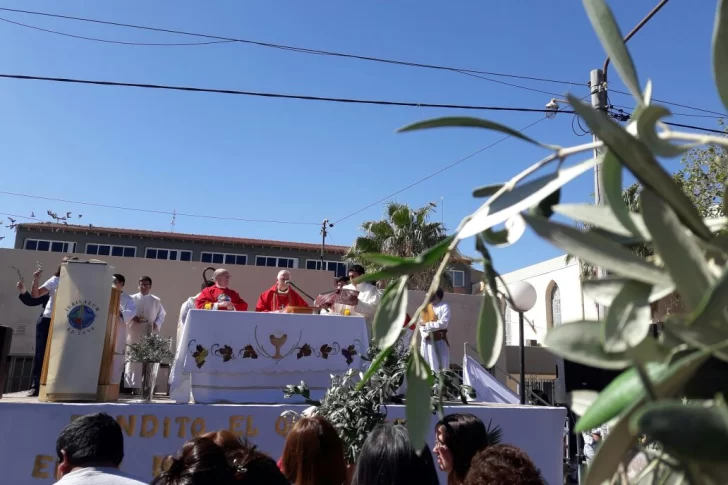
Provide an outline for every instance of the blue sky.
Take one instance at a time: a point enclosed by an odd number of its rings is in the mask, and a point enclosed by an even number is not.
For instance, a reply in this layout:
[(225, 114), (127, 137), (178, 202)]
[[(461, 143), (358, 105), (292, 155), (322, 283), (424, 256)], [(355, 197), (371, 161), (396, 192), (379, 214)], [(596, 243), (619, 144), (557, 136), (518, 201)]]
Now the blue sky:
[[(3, 161), (2, 191), (120, 206), (240, 218), (319, 222), (325, 218), (335, 221), (499, 139), (502, 135), (478, 130), (445, 130), (396, 135), (395, 129), (416, 120), (445, 115), (477, 115), (521, 128), (542, 117), (533, 113), (502, 113), (355, 105), (60, 84), (2, 79), (0, 83), (0, 156)], [(2, 1), (2, 6), (244, 38), (303, 47), (521, 75), (573, 81), (572, 93), (585, 96), (589, 71), (602, 65), (605, 56), (577, 0), (486, 2), (373, 2), (227, 1), (203, 2), (187, 0), (104, 2)], [(0, 72), (6, 73), (195, 86), (321, 96), (461, 104), (542, 108), (552, 96), (451, 73), (304, 54), (239, 44), (184, 47), (130, 47), (66, 38), (0, 22)], [(629, 44), (643, 82), (653, 79), (654, 97), (722, 112), (711, 76), (710, 44), (715, 2), (671, 1)], [(472, 187), (504, 181), (544, 155), (540, 150), (510, 139), (395, 197), (415, 207), (444, 198), (444, 221), (451, 229), (479, 204), (470, 196)], [(170, 230), (170, 217), (25, 198), (0, 194), (0, 212), (43, 217), (46, 211), (83, 213), (83, 222), (101, 226)], [(175, 231), (181, 232), (314, 242), (321, 240), (316, 226), (236, 222), (178, 216)], [(196, 39), (3, 12), (1, 18), (74, 34), (137, 42), (190, 42)], [(514, 247), (494, 251), (497, 268), (504, 273), (560, 254), (529, 233)], [(550, 143), (569, 145), (589, 141), (573, 134), (570, 115), (560, 115), (528, 129), (527, 134)], [(334, 226), (328, 242), (347, 246), (355, 239), (361, 222), (381, 217), (382, 203)], [(614, 0), (610, 3), (625, 33), (654, 6), (652, 1)], [(589, 201), (594, 187), (590, 173), (570, 185), (563, 196), (565, 201)], [(569, 86), (511, 79), (502, 80), (562, 94)], [(676, 117), (674, 121), (716, 128), (715, 118)], [(613, 93), (611, 103), (632, 106), (632, 99)], [(14, 234), (3, 227), (1, 246), (11, 246)], [(626, 90), (611, 68), (610, 89)], [(472, 253), (472, 241), (463, 241), (462, 251)], [(679, 162), (673, 159), (666, 166), (674, 170)]]

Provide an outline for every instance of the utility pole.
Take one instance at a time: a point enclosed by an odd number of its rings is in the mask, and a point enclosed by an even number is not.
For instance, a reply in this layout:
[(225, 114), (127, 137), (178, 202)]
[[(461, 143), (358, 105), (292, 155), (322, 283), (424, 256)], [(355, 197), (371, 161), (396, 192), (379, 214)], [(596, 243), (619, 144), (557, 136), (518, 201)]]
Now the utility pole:
[(326, 271), (327, 269), (324, 261), (324, 257), (326, 238), (328, 234), (327, 231), (327, 224), (329, 227), (333, 227), (333, 223), (329, 225), (328, 219), (324, 219), (322, 223), (321, 229), (320, 233), (322, 237), (321, 251), (320, 256), (321, 266), (321, 270)]

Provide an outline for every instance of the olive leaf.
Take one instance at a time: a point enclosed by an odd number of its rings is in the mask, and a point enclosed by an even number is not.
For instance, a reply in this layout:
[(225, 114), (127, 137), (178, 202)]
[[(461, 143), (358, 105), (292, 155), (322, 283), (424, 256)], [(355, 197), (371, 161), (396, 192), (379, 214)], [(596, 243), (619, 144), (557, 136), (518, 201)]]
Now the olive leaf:
[(477, 346), (483, 365), (486, 369), (491, 368), (496, 364), (502, 348), (504, 335), (504, 324), (502, 320), (502, 316), (497, 299), (494, 295), (490, 295), (488, 291), (484, 291), (476, 332)]
[(672, 115), (666, 107), (653, 105), (642, 108), (640, 115), (636, 122), (636, 126), (639, 139), (643, 141), (656, 155), (663, 157), (675, 157), (681, 155), (692, 148), (700, 145), (699, 143), (676, 145), (660, 138), (656, 131), (656, 126), (661, 118)]
[(719, 0), (716, 15), (714, 28), (712, 45), (713, 51), (713, 72), (716, 85), (720, 96), (724, 106), (728, 108), (728, 7), (723, 0)]
[(726, 450), (728, 449), (728, 410), (723, 402), (690, 402), (685, 404), (680, 401), (673, 400), (648, 403), (629, 420), (632, 433), (644, 433), (662, 444), (668, 452), (682, 458), (697, 460), (701, 462), (724, 462)]
[(610, 232), (614, 234), (629, 237), (637, 237), (643, 240), (649, 240), (649, 234), (642, 218), (639, 214), (633, 213), (627, 213), (631, 223), (632, 229), (627, 228), (617, 216), (611, 207), (607, 206), (599, 206), (591, 204), (560, 204), (553, 207), (554, 212), (570, 218)]
[(478, 209), (461, 229), (456, 238), (461, 240), (475, 235), (504, 222), (513, 216), (537, 204), (561, 187), (585, 172), (591, 169), (598, 163), (598, 159), (590, 159), (573, 166), (561, 169), (557, 172), (540, 177), (532, 181), (516, 186), (513, 190), (505, 192), (495, 200), (489, 200)]
[(617, 370), (629, 367), (631, 361), (626, 353), (608, 353), (604, 350), (602, 342), (602, 326), (600, 322), (590, 321), (581, 321), (559, 325), (549, 330), (544, 341), (545, 346), (553, 353), (568, 360), (584, 365), (600, 368)]
[(629, 234), (644, 237), (648, 234), (645, 228), (643, 221), (636, 222), (632, 213), (624, 200), (623, 193), (622, 165), (616, 155), (611, 151), (608, 148), (603, 155), (602, 170), (602, 176), (605, 202), (611, 209), (614, 216)]
[(371, 253), (366, 255), (367, 259), (378, 264), (385, 264), (385, 267), (379, 271), (372, 273), (368, 273), (357, 278), (352, 282), (357, 283), (385, 280), (396, 277), (413, 274), (425, 268), (435, 265), (448, 251), (449, 247), (453, 240), (452, 235), (417, 256), (412, 258), (399, 258), (392, 256)]
[[(582, 281), (582, 288), (585, 294), (599, 305), (610, 306), (617, 295), (632, 280), (625, 278), (611, 277), (600, 279), (591, 279)], [(674, 286), (669, 282), (663, 285), (653, 285), (647, 302), (651, 303), (660, 300), (674, 292)]]
[(653, 242), (685, 303), (687, 310), (691, 311), (697, 307), (711, 286), (714, 280), (701, 250), (696, 241), (688, 234), (684, 230), (673, 210), (658, 196), (650, 189), (645, 188), (642, 192), (640, 201), (646, 225), (653, 236)]
[(629, 348), (637, 346), (648, 334), (651, 321), (651, 310), (649, 304), (649, 298), (652, 287), (643, 283), (635, 281), (628, 281), (621, 289), (612, 302), (606, 313), (606, 318), (603, 326), (604, 348), (606, 352), (626, 352)]
[(492, 184), (494, 185), (489, 185), (478, 187), (474, 189), (472, 195), (476, 198), (482, 198), (489, 197), (493, 195), (503, 188), (504, 184)]
[(632, 59), (623, 40), (622, 34), (615, 20), (613, 13), (604, 0), (583, 0), (584, 5), (591, 23), (602, 45), (625, 85), (630, 91), (638, 104), (643, 104), (643, 99), (634, 64)]
[(598, 392), (590, 390), (575, 390), (570, 393), (568, 399), (569, 400), (568, 404), (571, 411), (578, 416), (582, 416), (592, 404), (596, 401), (599, 396)]
[(407, 378), (406, 405), (407, 428), (412, 446), (419, 454), (426, 444), (426, 439), (429, 432), (432, 416), (429, 399), (434, 380), (430, 367), (418, 351), (410, 352), (406, 374)]
[(397, 282), (390, 285), (385, 292), (377, 309), (373, 321), (373, 337), (378, 347), (385, 348), (392, 346), (396, 343), (403, 329), (407, 314), (408, 294), (407, 288), (408, 276), (401, 276)]

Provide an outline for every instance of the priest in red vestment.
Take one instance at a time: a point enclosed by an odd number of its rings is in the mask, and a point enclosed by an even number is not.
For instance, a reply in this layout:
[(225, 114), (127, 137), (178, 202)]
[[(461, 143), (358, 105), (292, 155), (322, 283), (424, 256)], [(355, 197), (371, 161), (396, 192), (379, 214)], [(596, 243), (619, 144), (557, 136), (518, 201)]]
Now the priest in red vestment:
[(202, 290), (195, 300), (195, 308), (200, 309), (224, 310), (233, 311), (247, 311), (248, 305), (239, 295), (238, 293), (228, 287), (230, 279), (230, 275), (228, 271), (224, 269), (217, 269), (213, 275), (213, 280), (215, 284)]
[(286, 306), (299, 307), (309, 307), (308, 303), (288, 284), (291, 278), (290, 271), (283, 270), (278, 273), (276, 284), (261, 294), (256, 305), (256, 312), (273, 312), (282, 311)]

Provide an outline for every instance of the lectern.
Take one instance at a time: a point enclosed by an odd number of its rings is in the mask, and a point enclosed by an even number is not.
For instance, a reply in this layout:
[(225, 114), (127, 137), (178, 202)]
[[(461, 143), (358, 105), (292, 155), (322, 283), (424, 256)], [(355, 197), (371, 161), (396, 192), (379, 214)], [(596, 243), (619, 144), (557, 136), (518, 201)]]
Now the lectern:
[(120, 291), (112, 288), (113, 268), (103, 261), (93, 260), (88, 261), (72, 260), (62, 265), (49, 332), (41, 378), (39, 400), (46, 402), (101, 401), (117, 400), (119, 376), (113, 376), (116, 346), (121, 322), (119, 301)]

